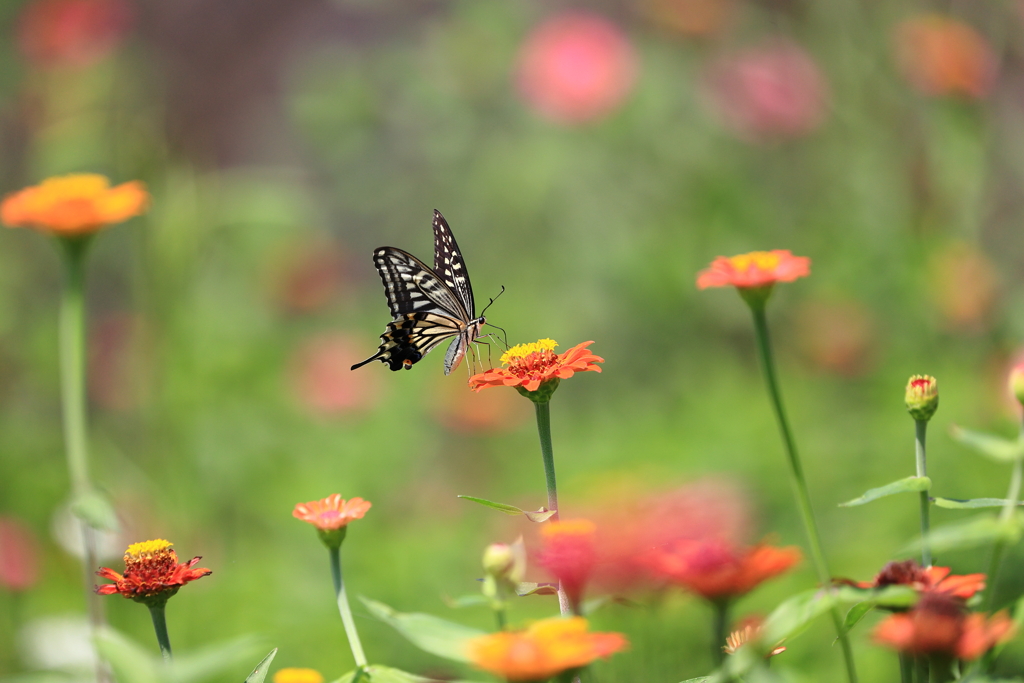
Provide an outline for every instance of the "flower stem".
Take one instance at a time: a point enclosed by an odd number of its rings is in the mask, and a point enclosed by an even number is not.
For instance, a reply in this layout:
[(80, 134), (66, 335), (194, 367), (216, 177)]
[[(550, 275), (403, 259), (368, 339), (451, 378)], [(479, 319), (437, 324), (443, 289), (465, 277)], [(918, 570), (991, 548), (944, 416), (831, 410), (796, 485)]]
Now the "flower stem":
[[(823, 552), (807, 486), (793, 436), (786, 418), (775, 371), (764, 305), (752, 305), (757, 344), (763, 371), (770, 398), (777, 420), (789, 461), (792, 481), (799, 509), (808, 539), (812, 560), (820, 582), (825, 588), (831, 584), (831, 575)], [(829, 611), (842, 648), (849, 683), (857, 683), (857, 676), (849, 639), (842, 627), (842, 621), (837, 607), (833, 606)]]
[(149, 605), (150, 613), (157, 639), (164, 661), (168, 663), (172, 661), (172, 652), (166, 625), (165, 614), (165, 603), (158, 605)]
[(725, 660), (725, 652), (723, 648), (726, 641), (728, 624), (729, 600), (717, 600), (712, 603), (714, 612), (712, 632), (712, 661), (716, 667), (720, 667)]
[[(922, 543), (922, 566), (929, 567), (933, 564), (932, 556), (928, 538), (930, 527), (930, 500), (928, 491), (920, 491), (920, 508)], [(926, 452), (926, 436), (928, 420), (915, 420), (915, 439), (916, 473), (918, 477), (927, 477)]]
[[(1001, 539), (995, 542), (993, 546), (989, 566), (983, 611), (990, 612), (994, 609), (994, 600), (1002, 559), (1007, 543)], [(1000, 513), (999, 522), (1006, 523), (1011, 519), (1017, 506), (1020, 494), (1024, 464), (1021, 459), (1014, 460), (1006, 501)], [(1024, 421), (1022, 421), (1019, 439), (1024, 440)]]
[[(555, 512), (550, 519), (554, 523), (559, 520), (557, 486), (550, 423), (550, 401), (542, 401), (534, 403), (546, 482), (548, 505), (548, 509)], [(575, 613), (564, 589), (560, 583), (558, 591), (560, 614), (565, 616)]]
[(368, 663), (361, 644), (347, 597), (343, 581), (339, 546), (329, 548), (332, 576), (339, 611), (356, 665), (360, 668), (365, 668)]
[(900, 670), (900, 679), (901, 683), (914, 683), (913, 674), (913, 661), (910, 655), (900, 652), (898, 655)]
[(915, 660), (916, 680), (919, 683), (929, 683), (930, 678), (929, 671), (930, 664), (926, 656), (920, 656)]

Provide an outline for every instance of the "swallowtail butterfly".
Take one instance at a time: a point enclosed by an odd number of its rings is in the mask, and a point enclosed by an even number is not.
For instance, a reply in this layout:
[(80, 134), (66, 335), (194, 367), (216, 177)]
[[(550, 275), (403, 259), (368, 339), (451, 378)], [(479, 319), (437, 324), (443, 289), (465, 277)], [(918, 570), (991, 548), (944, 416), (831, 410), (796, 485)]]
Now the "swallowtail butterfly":
[(445, 375), (450, 374), (458, 365), (473, 341), (480, 337), (485, 318), (476, 316), (473, 293), (466, 266), (449, 226), (440, 212), (435, 209), (433, 223), (435, 253), (433, 269), (409, 253), (391, 246), (375, 249), (373, 258), (383, 284), (393, 320), (388, 324), (377, 352), (369, 358), (352, 366), (354, 370), (374, 360), (387, 364), (391, 370), (409, 369), (425, 355), (444, 341), (451, 338), (444, 360)]

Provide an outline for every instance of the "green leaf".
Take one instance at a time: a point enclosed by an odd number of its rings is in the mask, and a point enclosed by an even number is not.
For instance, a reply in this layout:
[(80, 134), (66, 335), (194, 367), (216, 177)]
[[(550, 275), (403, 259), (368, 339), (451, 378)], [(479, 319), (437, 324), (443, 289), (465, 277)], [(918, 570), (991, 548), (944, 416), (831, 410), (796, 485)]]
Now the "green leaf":
[(547, 509), (543, 507), (536, 511), (526, 511), (511, 505), (495, 502), (480, 498), (463, 495), (457, 497), (468, 500), (499, 511), (512, 516), (525, 515), (530, 521), (537, 522), (544, 522), (554, 515), (557, 511)]
[(1024, 440), (1019, 439), (1011, 440), (996, 436), (964, 429), (954, 425), (950, 429), (953, 438), (962, 444), (989, 458), (999, 462), (1006, 462), (1011, 463), (1024, 457)]
[(777, 643), (784, 639), (790, 638), (802, 632), (812, 620), (829, 610), (838, 602), (837, 592), (817, 589), (812, 589), (796, 595), (783, 602), (766, 618), (763, 627), (763, 642), (768, 643)]
[(516, 587), (516, 592), (518, 596), (523, 597), (531, 595), (556, 595), (558, 591), (558, 583), (549, 583), (543, 582), (539, 583), (531, 582), (521, 582)]
[[(1011, 501), (1006, 499), (988, 498), (964, 499), (953, 499), (937, 497), (932, 499), (936, 506), (949, 509), (999, 508), (1003, 507)], [(1016, 506), (1023, 506), (1024, 502), (1020, 501), (1016, 501)]]
[[(848, 612), (844, 621), (843, 628), (843, 633), (849, 633), (856, 624), (874, 608), (874, 605), (868, 602), (862, 602), (854, 605)], [(837, 637), (836, 642), (839, 640)]]
[(278, 651), (275, 647), (267, 656), (263, 658), (246, 678), (244, 683), (263, 683), (270, 666)]
[[(933, 553), (984, 546), (999, 541), (1013, 543), (1021, 536), (1021, 526), (1015, 518), (1004, 522), (992, 517), (985, 516), (971, 519), (933, 529), (926, 537)], [(920, 550), (922, 541), (917, 540), (905, 547), (902, 553), (911, 554)]]
[(900, 493), (928, 491), (931, 486), (931, 480), (927, 477), (912, 476), (891, 483), (881, 487), (870, 489), (861, 496), (841, 504), (840, 507), (849, 507), (862, 505), (880, 498)]
[(375, 617), (391, 626), (412, 643), (424, 651), (449, 659), (462, 662), (468, 661), (466, 646), (468, 640), (484, 635), (484, 632), (436, 617), (432, 615), (420, 613), (400, 613), (382, 603), (361, 597), (362, 602)]
[(711, 680), (711, 678), (707, 676), (692, 678), (680, 683), (705, 683)]
[(94, 639), (99, 656), (109, 663), (119, 683), (161, 683), (162, 662), (145, 650), (140, 645), (113, 629), (105, 627), (97, 631)]
[[(170, 677), (171, 683), (197, 683), (230, 671), (240, 669), (253, 659), (264, 646), (259, 640), (249, 635), (234, 640), (206, 647), (196, 652), (175, 656)], [(247, 683), (262, 683), (266, 670), (277, 651), (276, 648), (256, 667), (247, 679)]]
[(452, 608), (463, 608), (490, 605), (491, 601), (487, 596), (480, 594), (470, 594), (452, 598), (446, 597), (444, 601), (446, 605)]
[(94, 529), (111, 531), (115, 532), (119, 530), (119, 522), (113, 507), (104, 494), (94, 490), (90, 490), (74, 499), (71, 504), (72, 513)]

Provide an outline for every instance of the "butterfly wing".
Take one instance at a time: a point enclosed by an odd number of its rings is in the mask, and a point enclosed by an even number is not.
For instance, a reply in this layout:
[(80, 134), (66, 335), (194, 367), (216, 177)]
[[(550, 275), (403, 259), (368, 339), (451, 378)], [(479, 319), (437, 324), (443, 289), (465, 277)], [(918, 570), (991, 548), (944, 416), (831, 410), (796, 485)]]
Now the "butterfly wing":
[(475, 304), (471, 284), (464, 260), (452, 233), (446, 221), (440, 212), (435, 209), (433, 225), (435, 252), (434, 265), (434, 271), (443, 281), (451, 291), (457, 294), (466, 316), (466, 321), (475, 318)]

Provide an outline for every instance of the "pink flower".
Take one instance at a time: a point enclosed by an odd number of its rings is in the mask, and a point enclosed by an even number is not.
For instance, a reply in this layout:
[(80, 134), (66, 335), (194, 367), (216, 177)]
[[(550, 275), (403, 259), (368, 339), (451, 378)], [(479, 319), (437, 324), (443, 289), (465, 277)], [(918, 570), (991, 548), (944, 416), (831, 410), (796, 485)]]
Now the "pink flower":
[(313, 336), (302, 342), (295, 350), (289, 364), (289, 378), (294, 393), (300, 404), (313, 414), (319, 416), (335, 416), (366, 409), (375, 404), (377, 383), (372, 373), (354, 373), (349, 370), (352, 363), (359, 359), (358, 347), (344, 333), (330, 333)]
[(519, 92), (528, 105), (544, 117), (560, 123), (581, 123), (605, 117), (622, 104), (634, 84), (637, 69), (635, 53), (619, 27), (598, 15), (576, 11), (554, 16), (534, 29), (520, 49), (515, 77)]
[(2, 516), (0, 520), (0, 586), (12, 591), (23, 591), (32, 587), (38, 580), (39, 576), (37, 543), (31, 530), (17, 519), (9, 516)]
[(43, 67), (65, 66), (84, 67), (101, 60), (114, 50), (132, 22), (134, 12), (127, 0), (35, 0), (26, 5), (20, 17), (17, 37), (20, 50), (33, 64)]
[(812, 57), (801, 46), (786, 39), (776, 38), (765, 43), (720, 57), (709, 66), (703, 83), (707, 103), (722, 125), (744, 140), (762, 142), (803, 136), (817, 129), (825, 119), (830, 91), (824, 76)]

